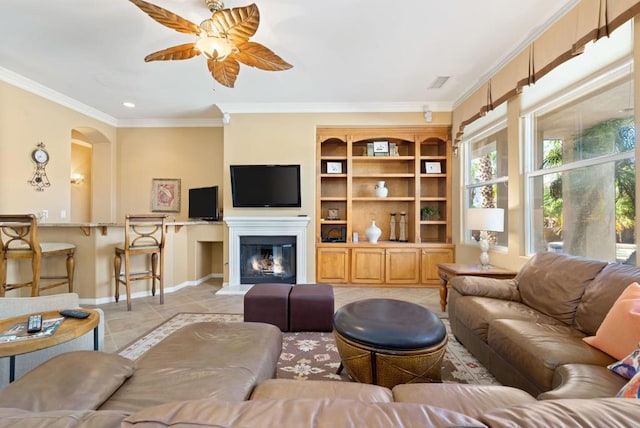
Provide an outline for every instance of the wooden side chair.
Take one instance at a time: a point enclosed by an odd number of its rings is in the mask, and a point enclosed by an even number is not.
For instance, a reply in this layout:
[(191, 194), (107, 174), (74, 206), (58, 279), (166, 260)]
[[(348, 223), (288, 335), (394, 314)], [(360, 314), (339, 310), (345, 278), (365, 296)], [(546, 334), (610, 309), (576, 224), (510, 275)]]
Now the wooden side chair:
[[(75, 262), (75, 245), (70, 243), (51, 243), (39, 241), (37, 221), (34, 214), (21, 214), (19, 215), (0, 215), (0, 297), (4, 297), (6, 291), (26, 287), (31, 287), (31, 297), (39, 296), (41, 291), (46, 290), (68, 284), (68, 291), (73, 293), (73, 286)], [(8, 283), (7, 276), (9, 259), (20, 260), (31, 260), (32, 274), (29, 281)], [(66, 275), (42, 275), (42, 259), (66, 256)]]
[[(131, 312), (131, 282), (138, 280), (152, 280), (152, 295), (155, 296), (156, 290), (156, 282), (159, 282), (160, 304), (164, 304), (164, 291), (163, 280), (165, 235), (166, 231), (166, 215), (148, 215), (126, 215), (124, 228), (125, 236), (124, 246), (115, 248), (114, 266), (115, 276), (115, 299), (118, 303), (120, 295), (119, 290), (121, 284), (125, 285), (127, 300), (127, 310)], [(131, 272), (131, 257), (139, 255), (151, 256), (151, 269), (135, 273)], [(121, 273), (121, 266), (124, 257), (124, 274)]]

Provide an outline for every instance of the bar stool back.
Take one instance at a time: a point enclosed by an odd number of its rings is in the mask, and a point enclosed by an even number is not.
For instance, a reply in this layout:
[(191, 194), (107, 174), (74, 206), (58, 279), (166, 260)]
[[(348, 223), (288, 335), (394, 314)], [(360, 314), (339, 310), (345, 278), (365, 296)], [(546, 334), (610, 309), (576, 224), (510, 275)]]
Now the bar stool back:
[[(163, 269), (164, 265), (164, 254), (166, 223), (166, 215), (159, 215), (147, 214), (145, 215), (126, 215), (125, 220), (125, 240), (124, 245), (115, 248), (114, 266), (115, 278), (115, 301), (119, 301), (119, 290), (120, 284), (125, 286), (127, 298), (127, 310), (131, 311), (131, 282), (139, 280), (152, 280), (152, 295), (155, 296), (157, 282), (159, 283), (160, 297), (160, 304), (164, 303)], [(140, 272), (131, 272), (131, 257), (139, 255), (151, 256), (151, 269)], [(124, 258), (125, 271), (121, 274), (122, 258)]]
[[(4, 297), (6, 291), (27, 287), (31, 287), (31, 297), (39, 296), (41, 291), (46, 290), (68, 284), (68, 291), (73, 293), (73, 286), (75, 262), (75, 245), (70, 243), (44, 242), (40, 244), (36, 218), (34, 214), (19, 214), (15, 215), (0, 215), (0, 297)], [(8, 260), (18, 260), (31, 260), (32, 275), (29, 281), (7, 283)], [(43, 275), (41, 271), (43, 258), (55, 257), (66, 256), (66, 275)]]

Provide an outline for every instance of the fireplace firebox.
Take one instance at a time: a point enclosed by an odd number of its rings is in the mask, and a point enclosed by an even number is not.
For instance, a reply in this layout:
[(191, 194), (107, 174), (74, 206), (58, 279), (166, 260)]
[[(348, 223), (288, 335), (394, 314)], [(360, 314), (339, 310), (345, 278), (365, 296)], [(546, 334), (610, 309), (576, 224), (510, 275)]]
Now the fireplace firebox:
[(240, 236), (240, 284), (270, 283), (283, 283), (296, 284), (296, 236)]

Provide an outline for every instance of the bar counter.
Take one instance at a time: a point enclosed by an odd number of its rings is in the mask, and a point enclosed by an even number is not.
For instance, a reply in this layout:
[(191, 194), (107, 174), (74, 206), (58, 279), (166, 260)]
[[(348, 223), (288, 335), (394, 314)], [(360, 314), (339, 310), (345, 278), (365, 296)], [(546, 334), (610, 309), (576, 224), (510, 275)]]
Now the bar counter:
[[(78, 293), (83, 304), (100, 304), (114, 301), (114, 274), (113, 263), (115, 247), (124, 243), (124, 223), (51, 223), (38, 223), (40, 242), (68, 242), (76, 245), (76, 254), (74, 292)], [(224, 247), (227, 236), (227, 229), (223, 222), (189, 221), (173, 221), (167, 223), (165, 250), (164, 282), (165, 292), (169, 293), (185, 286), (198, 284), (211, 277), (224, 277), (225, 260), (223, 260)], [(150, 294), (151, 286), (150, 281), (134, 281), (132, 295), (137, 297)], [(48, 265), (43, 266), (47, 272), (61, 272), (65, 269), (63, 261), (47, 260)], [(132, 270), (136, 271), (149, 270), (148, 263), (143, 265), (142, 258), (135, 258)], [(56, 293), (63, 292), (63, 286), (49, 291)], [(17, 296), (20, 289), (8, 293)], [(9, 273), (19, 275), (18, 271)]]

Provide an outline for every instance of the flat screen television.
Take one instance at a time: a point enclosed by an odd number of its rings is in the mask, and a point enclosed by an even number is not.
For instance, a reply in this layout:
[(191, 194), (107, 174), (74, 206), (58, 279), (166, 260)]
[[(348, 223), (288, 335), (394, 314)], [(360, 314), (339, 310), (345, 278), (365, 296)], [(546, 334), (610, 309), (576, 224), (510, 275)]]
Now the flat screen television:
[(188, 218), (209, 221), (219, 221), (218, 186), (211, 186), (209, 187), (193, 188), (189, 189), (189, 199), (188, 203), (189, 211)]
[(233, 207), (301, 207), (300, 169), (300, 165), (230, 165), (232, 198)]

